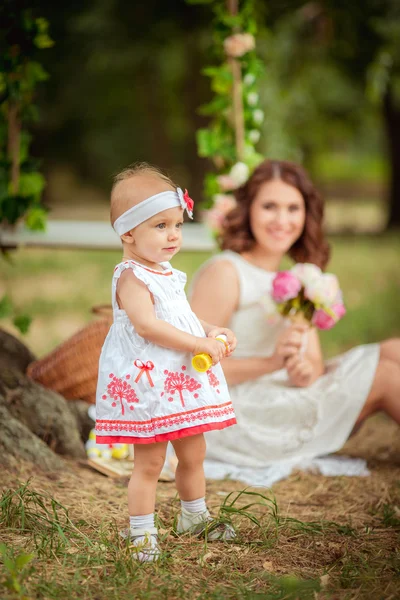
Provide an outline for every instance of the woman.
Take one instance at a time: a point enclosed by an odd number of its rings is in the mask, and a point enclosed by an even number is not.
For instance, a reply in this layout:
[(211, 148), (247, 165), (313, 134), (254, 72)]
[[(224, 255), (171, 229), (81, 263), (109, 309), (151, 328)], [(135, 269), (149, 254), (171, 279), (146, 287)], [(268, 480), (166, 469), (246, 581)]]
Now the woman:
[[(270, 293), (272, 280), (286, 253), (296, 262), (309, 262), (324, 268), (329, 260), (329, 247), (322, 232), (323, 202), (302, 167), (287, 162), (263, 161), (236, 194), (238, 206), (228, 214), (220, 240), (223, 252), (206, 263), (195, 277), (190, 304), (202, 320), (231, 328), (239, 340), (234, 356), (222, 362), (237, 417), (238, 426), (207, 435), (208, 458), (246, 467), (261, 467), (286, 461), (306, 464), (310, 459), (339, 450), (352, 432), (370, 415), (382, 409), (400, 424), (400, 339), (360, 346), (324, 364), (317, 332), (302, 325), (288, 325), (282, 320), (276, 325), (269, 324), (261, 300)], [(306, 352), (300, 352), (304, 335), (308, 337)]]

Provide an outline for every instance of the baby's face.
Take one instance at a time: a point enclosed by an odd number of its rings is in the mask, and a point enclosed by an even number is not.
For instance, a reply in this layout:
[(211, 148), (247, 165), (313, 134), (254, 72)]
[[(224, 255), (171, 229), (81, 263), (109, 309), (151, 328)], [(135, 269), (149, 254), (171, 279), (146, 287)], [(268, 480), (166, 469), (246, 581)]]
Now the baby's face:
[(162, 262), (170, 261), (174, 255), (178, 253), (181, 247), (182, 242), (183, 210), (181, 207), (174, 207), (158, 213), (135, 228), (131, 232), (133, 243), (130, 248), (139, 261), (150, 266), (155, 266)]

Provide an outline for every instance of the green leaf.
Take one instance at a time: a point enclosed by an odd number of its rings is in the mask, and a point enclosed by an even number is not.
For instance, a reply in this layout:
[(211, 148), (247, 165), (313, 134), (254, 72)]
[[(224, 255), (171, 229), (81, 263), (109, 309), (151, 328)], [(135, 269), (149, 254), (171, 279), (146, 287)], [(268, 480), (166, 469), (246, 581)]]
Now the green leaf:
[(197, 131), (197, 136), (198, 152), (200, 156), (206, 157), (215, 155), (219, 147), (218, 139), (214, 132), (210, 130), (206, 129), (201, 129)]
[(38, 33), (34, 39), (34, 43), (38, 48), (43, 49), (51, 47), (54, 45), (54, 41), (50, 37), (48, 33), (49, 24), (47, 20), (43, 18), (38, 18), (34, 20), (38, 30)]
[(33, 554), (32, 554), (20, 553), (15, 560), (16, 568), (17, 566), (18, 571), (22, 570), (29, 562), (31, 562), (35, 555)]
[(19, 184), (19, 195), (25, 198), (29, 197), (33, 197), (39, 199), (42, 192), (44, 188), (46, 183), (44, 178), (42, 174), (38, 172), (34, 173), (22, 173), (20, 177)]
[(217, 175), (214, 173), (207, 173), (205, 177), (204, 184), (204, 192), (206, 197), (210, 198), (216, 194), (218, 194), (220, 191), (219, 185), (217, 179)]
[[(11, 315), (13, 310), (13, 307), (12, 302), (9, 296), (5, 295), (0, 299), (0, 318), (5, 318)], [(0, 551), (3, 552), (3, 544), (1, 548), (0, 546)]]
[(48, 35), (44, 34), (40, 34), (35, 37), (34, 42), (37, 47), (41, 49), (51, 48), (54, 44), (54, 42)]
[(0, 222), (3, 220), (7, 221), (10, 224), (15, 224), (20, 217), (25, 213), (27, 209), (30, 204), (31, 198), (23, 197), (19, 195), (8, 195), (2, 197), (0, 203)]
[(215, 98), (210, 102), (202, 106), (198, 109), (199, 114), (205, 115), (209, 115), (218, 114), (226, 110), (231, 105), (229, 97), (219, 96)]
[(31, 87), (34, 87), (37, 82), (43, 81), (47, 80), (49, 76), (48, 74), (39, 62), (35, 61), (29, 61), (25, 67), (25, 75), (28, 82)]
[(44, 231), (46, 228), (47, 215), (47, 211), (43, 207), (39, 206), (35, 206), (29, 210), (25, 217), (25, 222), (28, 229), (38, 231)]
[(26, 334), (28, 331), (32, 321), (31, 317), (27, 315), (19, 315), (13, 319), (13, 323), (16, 328), (23, 334)]

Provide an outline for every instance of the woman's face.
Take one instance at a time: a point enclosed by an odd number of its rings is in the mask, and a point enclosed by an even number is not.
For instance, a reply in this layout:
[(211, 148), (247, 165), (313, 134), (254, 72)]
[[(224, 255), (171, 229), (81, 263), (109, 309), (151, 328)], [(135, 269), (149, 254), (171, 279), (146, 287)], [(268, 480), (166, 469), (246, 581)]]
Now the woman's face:
[(298, 189), (278, 179), (273, 179), (262, 184), (255, 197), (250, 208), (250, 226), (257, 244), (261, 248), (273, 254), (285, 254), (301, 235), (304, 227), (306, 210), (303, 196)]

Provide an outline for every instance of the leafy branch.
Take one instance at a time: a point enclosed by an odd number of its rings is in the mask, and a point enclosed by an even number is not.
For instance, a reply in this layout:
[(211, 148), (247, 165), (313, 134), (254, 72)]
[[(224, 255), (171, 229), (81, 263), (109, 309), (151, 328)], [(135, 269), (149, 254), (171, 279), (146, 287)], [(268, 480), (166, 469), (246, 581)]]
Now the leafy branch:
[(48, 22), (44, 19), (35, 17), (27, 1), (3, 0), (0, 9), (0, 18), (2, 25), (0, 43), (0, 223), (14, 225), (19, 219), (24, 218), (26, 225), (31, 229), (44, 229), (46, 212), (41, 203), (41, 195), (46, 183), (39, 169), (39, 163), (29, 155), (31, 136), (26, 126), (37, 119), (37, 110), (33, 102), (37, 85), (49, 77), (37, 58), (39, 52), (51, 47), (53, 43), (48, 33)]
[(202, 3), (211, 4), (214, 15), (213, 24), (213, 50), (216, 64), (203, 68), (202, 73), (209, 78), (213, 97), (210, 102), (200, 107), (199, 112), (210, 117), (209, 127), (197, 130), (197, 142), (199, 156), (211, 159), (216, 170), (207, 174), (205, 180), (206, 208), (210, 209), (206, 218), (212, 229), (217, 232), (224, 216), (234, 205), (233, 195), (226, 192), (231, 192), (247, 180), (249, 173), (263, 158), (255, 149), (260, 137), (260, 128), (264, 119), (264, 114), (259, 105), (259, 97), (257, 82), (263, 71), (263, 66), (255, 51), (255, 37), (257, 32), (255, 0), (187, 0), (190, 4)]

